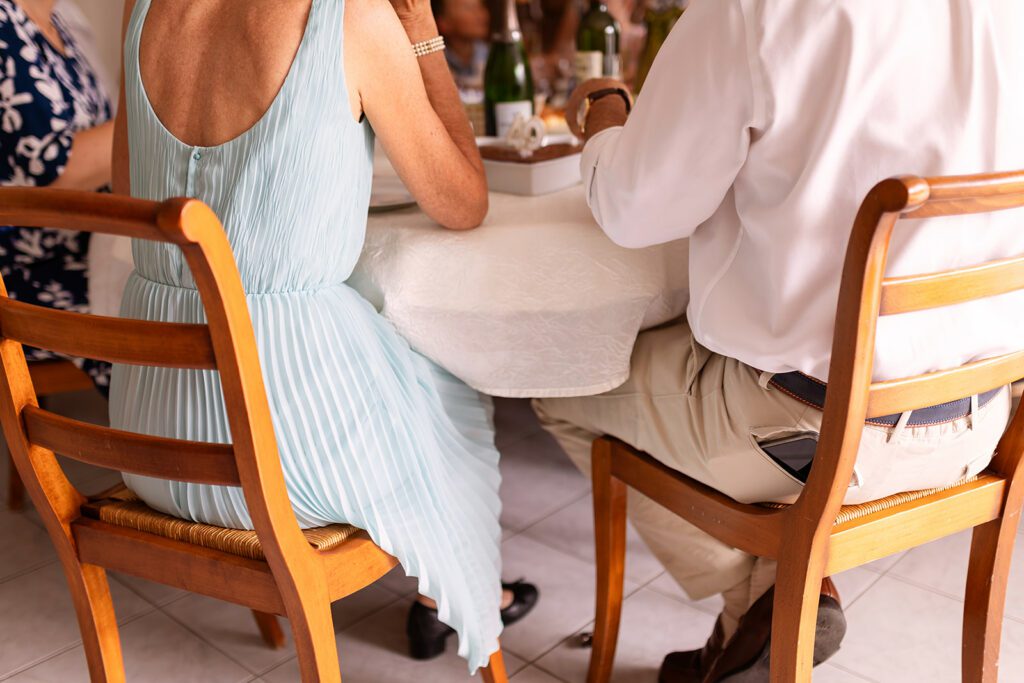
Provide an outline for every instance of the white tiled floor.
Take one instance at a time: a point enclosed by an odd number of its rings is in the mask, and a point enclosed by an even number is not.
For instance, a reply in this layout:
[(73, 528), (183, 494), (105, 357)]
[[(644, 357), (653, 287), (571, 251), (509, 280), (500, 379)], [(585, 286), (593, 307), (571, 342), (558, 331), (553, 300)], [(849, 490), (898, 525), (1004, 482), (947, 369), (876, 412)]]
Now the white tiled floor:
[[(505, 577), (524, 577), (539, 585), (543, 597), (535, 613), (503, 634), (507, 665), (515, 683), (571, 683), (583, 680), (589, 651), (576, 647), (576, 635), (590, 628), (594, 585), (589, 487), (547, 435), (540, 431), (525, 401), (498, 401), (498, 441), (503, 454), (503, 512)], [(845, 573), (836, 579), (847, 607), (849, 633), (838, 656), (815, 671), (815, 681), (830, 683), (911, 683), (959, 681), (959, 633), (969, 536), (958, 536)], [(146, 683), (219, 682), (291, 683), (298, 680), (293, 648), (272, 651), (263, 646), (247, 609), (123, 576), (114, 576), (112, 582), (129, 681)], [(88, 680), (74, 615), (59, 566), (37, 516), (32, 511), (16, 514), (0, 511), (0, 680), (21, 683), (74, 683)], [(468, 679), (464, 662), (455, 655), (453, 641), (446, 656), (426, 664), (405, 657), (404, 619), (416, 585), (398, 571), (333, 607), (340, 659), (346, 683), (456, 682)], [(721, 602), (714, 598), (696, 603), (687, 599), (631, 531), (627, 572), (627, 592), (615, 682), (654, 682), (661, 658), (669, 651), (700, 646), (710, 630)], [(1024, 558), (1021, 552), (1014, 564), (1004, 632), (1001, 682), (1024, 682)], [(104, 408), (94, 396), (68, 397), (54, 408), (87, 419), (100, 419)], [(68, 469), (73, 480), (87, 490), (98, 490), (113, 482), (110, 475), (73, 463)], [(6, 462), (0, 458), (0, 484), (5, 484)]]

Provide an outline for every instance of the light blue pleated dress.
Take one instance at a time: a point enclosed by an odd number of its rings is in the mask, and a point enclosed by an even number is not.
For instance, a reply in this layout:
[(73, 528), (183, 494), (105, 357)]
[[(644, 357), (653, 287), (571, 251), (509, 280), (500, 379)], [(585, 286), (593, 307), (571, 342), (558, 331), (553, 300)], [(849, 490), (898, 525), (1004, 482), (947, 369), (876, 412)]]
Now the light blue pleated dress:
[[(369, 125), (352, 120), (342, 59), (343, 0), (314, 0), (302, 42), (283, 87), (263, 118), (251, 130), (218, 147), (195, 147), (184, 144), (161, 125), (145, 93), (138, 61), (140, 35), (151, 0), (138, 0), (126, 38), (126, 83), (133, 196), (154, 200), (186, 195), (206, 201), (222, 220), (238, 263), (253, 321), (286, 482), (296, 516), (304, 528), (343, 522), (365, 529), (379, 545), (399, 559), (408, 574), (419, 578), (420, 591), (438, 602), (441, 619), (459, 632), (459, 652), (475, 670), (497, 649), (500, 630), (499, 476), (490, 403), (417, 353), (362, 297), (346, 284), (363, 246), (372, 175), (373, 135)], [(159, 436), (214, 442), (231, 441), (218, 374), (214, 372), (115, 366), (111, 394), (111, 422), (114, 427)], [(138, 241), (133, 246), (136, 269), (126, 288), (121, 313), (127, 318), (202, 323), (204, 314), (193, 279), (177, 247)], [(252, 528), (241, 490), (125, 475), (126, 484), (152, 507), (179, 517), (232, 528)]]

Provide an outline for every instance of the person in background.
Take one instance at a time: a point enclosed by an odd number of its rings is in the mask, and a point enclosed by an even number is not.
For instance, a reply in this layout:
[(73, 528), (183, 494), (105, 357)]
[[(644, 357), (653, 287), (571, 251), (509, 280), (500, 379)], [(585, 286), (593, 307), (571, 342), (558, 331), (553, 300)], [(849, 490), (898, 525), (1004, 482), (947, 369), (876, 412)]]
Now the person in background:
[[(81, 190), (98, 190), (110, 185), (113, 130), (111, 105), (94, 69), (51, 0), (0, 0), (0, 48), (4, 57), (0, 72), (0, 184), (7, 186), (67, 188)], [(0, 269), (11, 299), (84, 313), (89, 310), (87, 269), (90, 233), (51, 229), (23, 231), (14, 225), (0, 227)], [(78, 360), (104, 394), (109, 383), (110, 365), (96, 361)], [(29, 361), (53, 359), (52, 353), (26, 348)]]
[(444, 37), (447, 48), (445, 54), (451, 72), (460, 91), (483, 90), (483, 74), (488, 55), (488, 43), (490, 28), (490, 14), (483, 0), (431, 0), (431, 6), (440, 35)]
[[(600, 78), (582, 83), (569, 103), (570, 120), (589, 101), (581, 134), (583, 184), (593, 216), (613, 242), (634, 249), (689, 237), (691, 298), (685, 320), (640, 334), (633, 352), (631, 375), (624, 385), (601, 396), (536, 401), (542, 421), (581, 469), (588, 469), (591, 443), (601, 433), (619, 437), (670, 467), (743, 503), (792, 502), (803, 490), (821, 423), (844, 254), (855, 215), (868, 191), (881, 180), (903, 174), (937, 176), (1024, 169), (1024, 3), (981, 0), (904, 0), (895, 4), (847, 0), (694, 0), (664, 43), (633, 111), (621, 83)], [(737, 551), (634, 492), (629, 506), (632, 522), (672, 576), (694, 600), (722, 593), (725, 606), (704, 649), (669, 654), (661, 664), (660, 683), (769, 681), (768, 651), (776, 562)], [(1009, 419), (1010, 393), (1003, 388), (952, 402), (870, 420), (863, 427), (856, 469), (844, 502), (864, 503), (902, 492), (945, 487), (985, 469)], [(1024, 347), (1024, 296), (1017, 292), (946, 309), (885, 317), (879, 324), (873, 380), (884, 381), (945, 369)], [(888, 262), (888, 277), (955, 269), (1024, 253), (1017, 212), (911, 222), (895, 232)], [(821, 586), (815, 650), (816, 664), (837, 651), (847, 626), (833, 585), (827, 578)], [(795, 440), (805, 443), (806, 466), (792, 467), (771, 455), (772, 445)]]

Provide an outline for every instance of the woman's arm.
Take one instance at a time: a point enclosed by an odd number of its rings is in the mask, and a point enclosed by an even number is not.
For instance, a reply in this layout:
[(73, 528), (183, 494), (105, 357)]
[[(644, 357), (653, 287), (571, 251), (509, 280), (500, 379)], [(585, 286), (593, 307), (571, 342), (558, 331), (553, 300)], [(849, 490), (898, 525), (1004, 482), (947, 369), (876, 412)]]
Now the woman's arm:
[(486, 178), (474, 137), (443, 54), (439, 52), (416, 59), (410, 44), (435, 37), (438, 32), (427, 0), (393, 0), (394, 6), (386, 0), (349, 0), (345, 10), (345, 68), (349, 91), (355, 110), (365, 113), (398, 173), (425, 212), (440, 224), (451, 229), (469, 229), (478, 226), (486, 216), (488, 205)]
[(109, 184), (111, 180), (111, 157), (114, 123), (108, 122), (92, 128), (75, 133), (69, 154), (68, 162), (60, 176), (51, 184), (52, 188), (84, 190), (94, 191)]
[(122, 48), (121, 55), (122, 72), (117, 113), (114, 125), (113, 140), (113, 153), (112, 170), (113, 190), (114, 194), (131, 195), (130, 180), (130, 168), (128, 144), (127, 111), (123, 68), (124, 62), (124, 46), (129, 21), (135, 4), (135, 0), (127, 0), (125, 4), (121, 42)]
[(110, 182), (111, 164), (112, 124), (104, 124), (77, 131), (72, 127), (72, 110), (67, 108), (55, 114), (50, 98), (61, 91), (52, 70), (42, 64), (43, 55), (30, 46), (28, 36), (17, 27), (17, 19), (3, 14), (0, 18), (0, 42), (3, 46), (4, 70), (6, 92), (3, 124), (0, 128), (0, 149), (3, 153), (1, 166), (5, 184), (87, 190), (96, 190)]

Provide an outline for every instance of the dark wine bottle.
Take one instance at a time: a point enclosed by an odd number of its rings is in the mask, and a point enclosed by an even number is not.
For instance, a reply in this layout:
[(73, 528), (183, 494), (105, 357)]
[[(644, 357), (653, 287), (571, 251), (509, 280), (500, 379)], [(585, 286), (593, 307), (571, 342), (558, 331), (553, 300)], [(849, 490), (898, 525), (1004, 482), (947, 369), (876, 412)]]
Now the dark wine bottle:
[(577, 51), (575, 65), (575, 76), (578, 84), (590, 78), (603, 77), (621, 78), (621, 29), (619, 24), (610, 13), (604, 0), (592, 0), (588, 11), (581, 17), (577, 38)]
[(674, 2), (663, 2), (657, 1), (646, 9), (644, 19), (647, 29), (647, 34), (641, 54), (636, 78), (635, 87), (636, 93), (640, 92), (656, 56), (678, 19), (682, 16), (684, 9)]
[(487, 135), (504, 137), (518, 115), (528, 118), (532, 117), (534, 108), (534, 89), (531, 71), (518, 18), (516, 0), (505, 0), (498, 31), (493, 37), (484, 75), (484, 87)]

